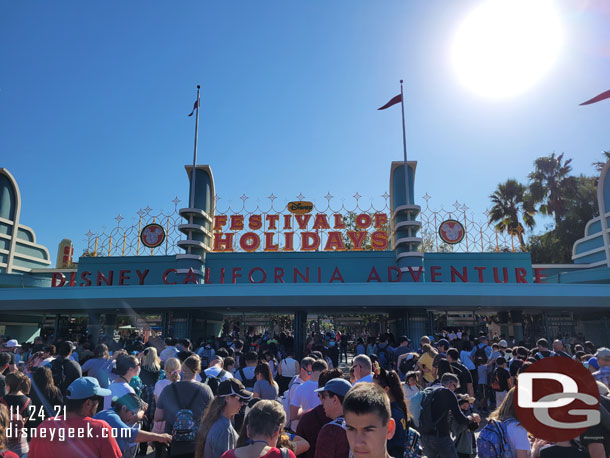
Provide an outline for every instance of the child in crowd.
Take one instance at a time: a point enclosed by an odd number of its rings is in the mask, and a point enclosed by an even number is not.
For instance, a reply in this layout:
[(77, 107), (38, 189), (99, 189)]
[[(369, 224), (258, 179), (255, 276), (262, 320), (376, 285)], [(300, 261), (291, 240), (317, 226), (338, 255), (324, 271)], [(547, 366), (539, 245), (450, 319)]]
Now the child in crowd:
[(405, 381), (403, 388), (405, 393), (405, 397), (409, 402), (415, 394), (421, 391), (422, 387), (418, 383), (419, 372), (415, 371), (411, 371), (406, 374)]
[[(467, 425), (462, 425), (457, 422), (450, 416), (450, 427), (452, 433), (455, 438), (454, 441), (459, 458), (470, 458), (476, 456), (476, 441), (474, 432), (470, 431)], [(475, 399), (466, 394), (457, 394), (458, 402), (460, 408), (466, 417), (474, 413), (473, 406)]]

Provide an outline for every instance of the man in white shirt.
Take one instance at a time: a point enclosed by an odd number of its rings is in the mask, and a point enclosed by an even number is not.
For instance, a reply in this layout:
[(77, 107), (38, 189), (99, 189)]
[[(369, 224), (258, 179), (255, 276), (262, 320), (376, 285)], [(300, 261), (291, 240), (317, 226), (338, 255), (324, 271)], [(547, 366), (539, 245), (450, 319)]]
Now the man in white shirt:
[(354, 375), (355, 379), (354, 385), (358, 383), (365, 382), (373, 383), (372, 367), (372, 363), (369, 357), (365, 355), (357, 355), (353, 360)]
[(320, 405), (320, 400), (317, 392), (315, 391), (318, 387), (318, 381), (321, 371), (328, 369), (327, 363), (323, 360), (315, 360), (311, 366), (311, 375), (310, 379), (299, 385), (296, 389), (294, 396), (291, 400), (290, 407), (290, 415), (291, 421), (296, 422), (301, 418), (304, 413), (311, 409)]
[(312, 374), (312, 366), (315, 361), (312, 357), (304, 357), (300, 363), (300, 373), (293, 378), (289, 385), (288, 402), (285, 408), (288, 418), (287, 419), (290, 423), (291, 430), (295, 431), (298, 424), (298, 420), (292, 421), (294, 420), (290, 415), (292, 411), (292, 401), (295, 399), (297, 388), (311, 378)]
[(228, 380), (233, 378), (232, 374), (224, 369), (224, 362), (222, 357), (216, 355), (210, 363), (209, 368), (204, 370), (204, 372), (207, 378), (217, 378), (221, 382)]

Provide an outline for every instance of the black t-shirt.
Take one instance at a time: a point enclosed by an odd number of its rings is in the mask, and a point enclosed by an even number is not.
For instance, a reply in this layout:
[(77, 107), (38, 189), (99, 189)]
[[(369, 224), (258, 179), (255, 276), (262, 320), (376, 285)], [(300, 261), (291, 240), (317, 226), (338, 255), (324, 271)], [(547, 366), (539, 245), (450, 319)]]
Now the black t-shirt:
[(160, 375), (160, 371), (153, 371), (148, 369), (142, 368), (140, 372), (140, 380), (141, 378), (143, 384), (147, 386), (154, 386), (158, 380)]
[(469, 370), (462, 364), (458, 362), (450, 363), (455, 375), (457, 375), (460, 383), (460, 387), (456, 389), (456, 393), (463, 394), (467, 394), (467, 384), (473, 384), (472, 376)]
[(496, 373), (492, 379), (493, 381), (495, 376), (499, 384), (500, 389), (495, 391), (501, 392), (509, 390), (508, 381), (510, 378), (510, 372), (506, 369), (501, 367), (497, 367), (494, 372)]
[(436, 434), (439, 436), (449, 436), (450, 427), (448, 421), (448, 415), (450, 411), (454, 419), (460, 424), (467, 425), (471, 424), (470, 420), (464, 415), (458, 404), (457, 398), (453, 392), (447, 388), (442, 387), (435, 390), (433, 396), (431, 408), (433, 421), (436, 423), (435, 431), (424, 431), (423, 434)]
[(519, 359), (514, 359), (509, 362), (509, 372), (511, 376), (512, 377), (516, 377), (518, 373), (518, 372), (523, 365), (523, 361)]
[(1, 374), (0, 375), (0, 397), (2, 397), (5, 393), (5, 376)]
[(540, 450), (539, 458), (588, 458), (588, 454), (583, 450), (578, 448), (573, 444), (569, 447), (565, 447), (561, 446), (555, 444), (555, 445), (543, 446)]
[[(606, 456), (610, 456), (610, 435), (604, 428), (602, 424), (598, 424), (586, 430), (580, 437), (580, 441), (582, 446), (586, 449), (589, 444), (600, 443), (604, 445)], [(600, 402), (606, 409), (610, 411), (610, 398), (602, 396), (600, 396)]]

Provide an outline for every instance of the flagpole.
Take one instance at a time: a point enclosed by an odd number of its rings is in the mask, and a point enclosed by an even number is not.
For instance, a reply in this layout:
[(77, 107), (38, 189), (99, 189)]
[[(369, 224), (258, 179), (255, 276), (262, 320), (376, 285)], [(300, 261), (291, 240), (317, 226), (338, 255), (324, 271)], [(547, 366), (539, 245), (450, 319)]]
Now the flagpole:
[(189, 208), (194, 208), (195, 189), (196, 173), (197, 153), (198, 133), (199, 112), (200, 100), (200, 85), (197, 85), (197, 97), (196, 118), (194, 148), (193, 165), (191, 175), (191, 186), (190, 195)]
[(410, 195), (409, 188), (408, 169), (407, 154), (406, 141), (405, 117), (404, 108), (403, 80), (400, 80), (401, 90), (401, 97), (402, 119), (403, 143), (404, 160), (405, 182), (405, 194), (406, 200), (405, 204), (408, 205), (410, 204)]

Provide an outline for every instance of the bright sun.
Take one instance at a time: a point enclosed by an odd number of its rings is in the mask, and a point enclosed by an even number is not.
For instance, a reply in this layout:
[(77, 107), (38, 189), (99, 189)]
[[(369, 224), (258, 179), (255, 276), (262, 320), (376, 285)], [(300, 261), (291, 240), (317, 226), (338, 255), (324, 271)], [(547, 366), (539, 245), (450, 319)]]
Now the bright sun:
[(458, 29), (453, 45), (453, 63), (460, 81), (471, 90), (483, 96), (497, 98), (512, 96), (526, 90), (538, 81), (550, 68), (556, 59), (562, 44), (561, 24), (557, 13), (549, 0), (488, 0), (476, 8), (465, 20)]

